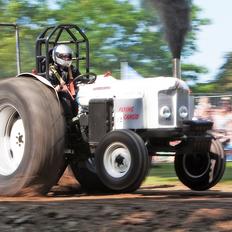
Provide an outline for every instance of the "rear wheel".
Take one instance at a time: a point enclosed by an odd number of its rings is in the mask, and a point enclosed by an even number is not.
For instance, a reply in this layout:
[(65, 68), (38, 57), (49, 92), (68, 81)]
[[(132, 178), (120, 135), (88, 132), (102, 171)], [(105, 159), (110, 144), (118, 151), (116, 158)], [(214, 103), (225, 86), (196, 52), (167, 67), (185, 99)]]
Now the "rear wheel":
[(0, 195), (17, 195), (26, 193), (37, 194), (46, 194), (50, 189), (59, 179), (64, 163), (64, 135), (65, 127), (62, 112), (58, 100), (52, 90), (45, 86), (37, 80), (29, 78), (12, 78), (0, 82), (0, 173)]
[(188, 154), (186, 153), (176, 154), (175, 159), (175, 170), (178, 177), (181, 182), (188, 187), (193, 190), (201, 191), (206, 190), (212, 187), (217, 184), (220, 180), (224, 173), (225, 167), (225, 161), (226, 161), (222, 145), (219, 141), (213, 138), (211, 143), (211, 147), (209, 153), (198, 153), (194, 154), (190, 153)]
[(149, 159), (148, 155), (147, 150), (142, 139), (138, 135), (132, 131), (126, 130), (116, 130), (118, 131), (113, 131), (107, 134), (99, 144), (95, 154), (96, 160), (96, 169), (99, 177), (104, 184), (110, 189), (119, 192), (131, 192), (137, 190), (146, 176), (148, 172), (149, 166)]

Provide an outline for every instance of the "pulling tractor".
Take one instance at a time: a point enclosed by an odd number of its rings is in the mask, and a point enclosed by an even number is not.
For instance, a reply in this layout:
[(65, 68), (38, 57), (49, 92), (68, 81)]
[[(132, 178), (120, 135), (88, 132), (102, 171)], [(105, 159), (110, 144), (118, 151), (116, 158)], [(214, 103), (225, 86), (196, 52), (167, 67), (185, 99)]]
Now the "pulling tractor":
[[(224, 173), (225, 165), (225, 158), (223, 149), (221, 144), (210, 132), (213, 123), (208, 121), (197, 121), (192, 120), (193, 107), (189, 89), (185, 82), (178, 78), (172, 77), (160, 77), (129, 80), (118, 80), (112, 77), (97, 76), (90, 72), (89, 57), (89, 41), (84, 32), (76, 25), (64, 24), (45, 29), (38, 37), (36, 43), (36, 73), (22, 73), (14, 77), (5, 79), (0, 81), (0, 195), (18, 195), (30, 192), (37, 194), (46, 194), (59, 180), (68, 164), (76, 178), (86, 190), (106, 190), (112, 192), (132, 192), (138, 189), (148, 173), (152, 156), (157, 156), (163, 152), (167, 152), (173, 155), (176, 174), (181, 182), (192, 190), (206, 190), (216, 185)], [(82, 73), (80, 77), (74, 79), (78, 89), (76, 99), (79, 107), (78, 112), (71, 121), (66, 120), (67, 102), (61, 101), (55, 89), (48, 80), (52, 49), (59, 44), (67, 44), (75, 51), (73, 63)]]

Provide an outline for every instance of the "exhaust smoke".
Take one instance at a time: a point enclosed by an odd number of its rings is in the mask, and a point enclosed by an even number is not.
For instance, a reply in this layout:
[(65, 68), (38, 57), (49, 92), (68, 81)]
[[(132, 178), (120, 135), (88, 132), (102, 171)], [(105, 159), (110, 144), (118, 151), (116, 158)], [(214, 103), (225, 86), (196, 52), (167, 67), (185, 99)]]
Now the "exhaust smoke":
[(163, 22), (166, 34), (166, 37), (173, 56), (175, 58), (180, 58), (185, 36), (189, 28), (190, 18), (190, 0), (152, 0), (154, 3), (161, 17), (162, 22)]
[(167, 40), (173, 57), (173, 76), (179, 78), (181, 74), (180, 63), (181, 51), (184, 43), (184, 39), (186, 34), (190, 27), (190, 4), (191, 0), (152, 0), (160, 15), (162, 22), (163, 22)]

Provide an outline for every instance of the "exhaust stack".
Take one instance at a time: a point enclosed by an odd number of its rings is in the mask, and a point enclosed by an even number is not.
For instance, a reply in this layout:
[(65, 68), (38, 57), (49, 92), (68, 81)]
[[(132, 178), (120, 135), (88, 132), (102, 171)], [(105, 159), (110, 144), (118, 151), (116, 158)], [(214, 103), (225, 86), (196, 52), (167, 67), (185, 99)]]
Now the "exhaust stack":
[(173, 58), (173, 77), (180, 79), (181, 79), (181, 65), (180, 58)]
[(184, 40), (187, 33), (190, 28), (190, 16), (192, 1), (190, 0), (154, 0), (150, 1), (153, 2), (160, 15), (165, 31), (167, 41), (173, 57), (173, 76), (181, 80), (181, 70), (180, 66), (181, 66), (180, 62), (181, 52), (184, 44)]

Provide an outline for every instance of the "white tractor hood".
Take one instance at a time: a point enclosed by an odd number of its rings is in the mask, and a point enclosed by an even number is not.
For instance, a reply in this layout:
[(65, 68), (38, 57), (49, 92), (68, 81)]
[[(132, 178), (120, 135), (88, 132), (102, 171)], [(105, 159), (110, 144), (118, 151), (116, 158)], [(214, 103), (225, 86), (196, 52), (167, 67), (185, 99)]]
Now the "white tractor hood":
[(183, 81), (179, 79), (172, 77), (154, 77), (150, 78), (138, 79), (118, 80), (110, 76), (105, 77), (101, 75), (97, 77), (97, 80), (92, 84), (81, 84), (79, 87), (78, 97), (78, 101), (80, 105), (88, 105), (89, 100), (93, 99), (112, 98), (135, 98), (142, 97), (150, 92), (154, 93), (162, 90), (175, 89), (182, 89), (189, 90), (187, 84)]

